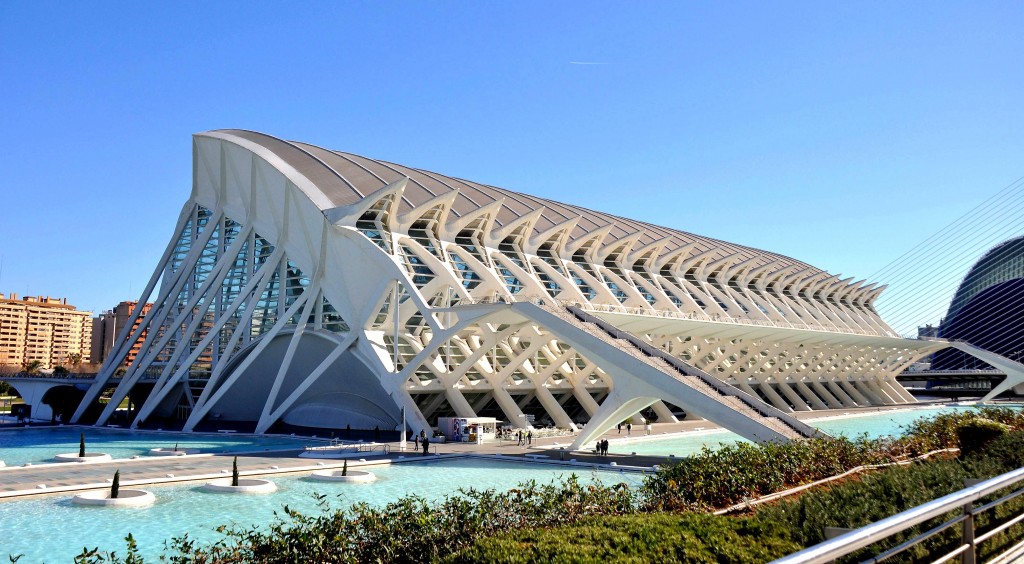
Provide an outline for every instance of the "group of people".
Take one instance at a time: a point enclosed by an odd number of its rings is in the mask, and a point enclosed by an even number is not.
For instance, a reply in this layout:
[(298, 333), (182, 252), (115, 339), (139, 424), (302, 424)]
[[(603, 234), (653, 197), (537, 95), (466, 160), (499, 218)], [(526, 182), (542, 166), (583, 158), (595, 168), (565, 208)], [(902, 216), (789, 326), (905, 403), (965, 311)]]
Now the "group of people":
[(524, 433), (521, 429), (517, 433), (518, 442), (518, 446), (528, 445), (532, 445), (532, 430), (529, 430)]
[(606, 439), (601, 439), (596, 444), (596, 449), (598, 454), (605, 457), (608, 453), (609, 445), (609, 441)]
[(429, 454), (429, 449), (430, 441), (429, 437), (427, 437), (425, 432), (421, 430), (420, 434), (414, 437), (414, 444), (416, 449), (419, 449), (420, 445), (422, 445), (422, 455), (425, 456)]

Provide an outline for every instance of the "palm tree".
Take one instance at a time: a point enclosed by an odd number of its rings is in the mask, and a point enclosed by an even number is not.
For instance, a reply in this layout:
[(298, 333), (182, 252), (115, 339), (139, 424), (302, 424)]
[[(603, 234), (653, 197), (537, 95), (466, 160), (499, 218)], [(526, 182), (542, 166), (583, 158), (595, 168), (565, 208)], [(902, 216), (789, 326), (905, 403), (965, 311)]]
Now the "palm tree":
[(76, 368), (82, 363), (83, 357), (82, 353), (78, 352), (74, 352), (67, 355), (67, 361), (71, 366)]
[(42, 362), (38, 360), (34, 360), (26, 362), (25, 367), (25, 372), (29, 375), (37, 375), (43, 366)]

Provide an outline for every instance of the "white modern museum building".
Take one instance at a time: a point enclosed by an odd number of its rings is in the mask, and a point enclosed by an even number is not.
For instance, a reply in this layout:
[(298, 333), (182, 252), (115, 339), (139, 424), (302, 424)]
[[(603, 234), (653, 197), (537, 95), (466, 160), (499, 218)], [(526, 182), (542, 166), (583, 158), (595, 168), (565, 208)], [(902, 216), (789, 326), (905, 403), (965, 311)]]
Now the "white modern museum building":
[[(757, 442), (808, 436), (815, 432), (789, 415), (795, 411), (909, 403), (915, 401), (894, 379), (910, 363), (952, 343), (901, 338), (888, 327), (872, 306), (884, 287), (836, 276), (788, 257), (478, 183), (248, 131), (218, 130), (193, 136), (193, 186), (168, 245), (138, 303), (154, 305), (134, 331), (116, 344), (72, 420), (108, 424), (125, 397), (132, 400), (131, 426), (174, 421), (186, 431), (242, 422), (260, 434), (291, 426), (324, 429), (396, 429), (405, 411), (409, 431), (429, 430), (440, 417), (494, 417), (516, 427), (545, 423), (577, 431), (576, 447), (642, 411), (662, 422), (685, 416), (707, 418)], [(139, 351), (127, 369), (119, 368), (126, 353), (141, 339)], [(1021, 365), (1004, 362), (1008, 375)]]

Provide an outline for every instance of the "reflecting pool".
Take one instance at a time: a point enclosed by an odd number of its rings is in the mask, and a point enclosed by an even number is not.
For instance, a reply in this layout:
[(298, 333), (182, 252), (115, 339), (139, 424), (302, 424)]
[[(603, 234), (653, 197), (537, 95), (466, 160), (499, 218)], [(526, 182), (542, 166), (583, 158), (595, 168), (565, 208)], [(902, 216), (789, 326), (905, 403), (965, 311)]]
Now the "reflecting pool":
[(433, 501), (455, 493), (458, 488), (496, 489), (505, 490), (529, 480), (547, 483), (575, 472), (585, 482), (640, 484), (644, 478), (641, 474), (568, 468), (564, 466), (494, 461), (471, 458), (462, 458), (426, 463), (416, 462), (369, 468), (379, 477), (376, 482), (365, 484), (318, 482), (295, 476), (271, 478), (280, 486), (277, 493), (266, 495), (236, 495), (199, 492), (199, 484), (146, 487), (157, 495), (157, 503), (149, 508), (125, 509), (75, 506), (70, 502), (71, 494), (0, 503), (0, 560), (10, 554), (24, 554), (23, 562), (69, 562), (87, 546), (124, 553), (124, 538), (130, 532), (138, 543), (143, 557), (154, 560), (162, 553), (164, 540), (185, 534), (206, 544), (224, 537), (214, 530), (220, 525), (233, 524), (244, 526), (269, 524), (285, 504), (298, 511), (312, 513), (318, 510), (313, 493), (326, 495), (331, 507), (344, 507), (357, 502), (382, 505), (408, 494), (415, 494)]
[(53, 462), (54, 455), (65, 453), (78, 453), (81, 432), (85, 434), (87, 452), (105, 452), (115, 458), (128, 458), (146, 455), (151, 448), (173, 448), (176, 444), (180, 448), (197, 449), (201, 452), (210, 453), (294, 449), (300, 449), (311, 443), (324, 444), (317, 439), (226, 434), (202, 434), (123, 430), (86, 427), (47, 427), (47, 428), (0, 429), (0, 459), (8, 466), (18, 466), (28, 463), (36, 464)]

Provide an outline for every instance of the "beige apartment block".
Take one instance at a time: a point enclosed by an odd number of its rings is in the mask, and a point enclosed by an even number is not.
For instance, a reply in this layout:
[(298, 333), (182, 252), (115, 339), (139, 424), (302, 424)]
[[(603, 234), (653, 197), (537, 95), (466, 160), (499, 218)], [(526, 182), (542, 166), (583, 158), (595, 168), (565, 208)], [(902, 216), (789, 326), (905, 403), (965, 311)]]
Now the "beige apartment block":
[[(110, 310), (102, 313), (94, 319), (92, 330), (91, 362), (98, 364), (104, 362), (117, 342), (121, 338), (134, 309), (138, 302), (132, 301), (122, 301)], [(143, 332), (136, 341), (128, 352), (121, 366), (128, 366), (134, 361), (139, 349), (147, 334)], [(129, 334), (140, 325), (152, 306), (152, 303), (144, 303), (140, 315), (136, 317), (130, 329)]]
[(0, 365), (24, 366), (34, 361), (39, 361), (44, 369), (81, 363), (88, 363), (90, 359), (92, 328), (91, 312), (78, 310), (67, 302), (66, 298), (61, 299), (41, 296), (18, 298), (16, 293), (9, 296), (0, 295)]

